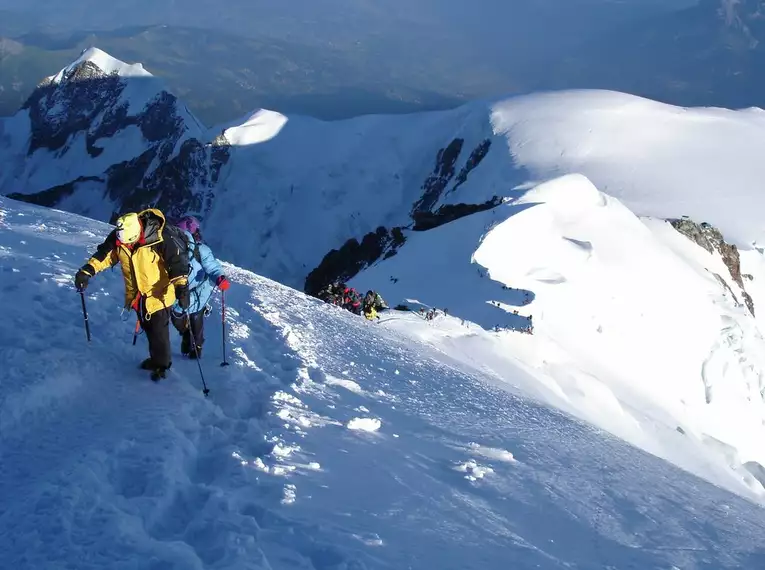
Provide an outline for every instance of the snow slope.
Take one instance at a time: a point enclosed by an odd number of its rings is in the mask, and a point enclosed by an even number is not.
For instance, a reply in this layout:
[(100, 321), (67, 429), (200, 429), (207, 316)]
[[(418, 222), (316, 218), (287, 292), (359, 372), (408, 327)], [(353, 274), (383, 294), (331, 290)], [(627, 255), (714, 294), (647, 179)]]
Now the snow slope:
[[(98, 222), (1, 198), (0, 203), (0, 287), (7, 302), (0, 341), (0, 543), (0, 567), (18, 570), (65, 567), (90, 568), (417, 569), (522, 568), (756, 568), (765, 561), (765, 524), (761, 508), (566, 416), (494, 384), (491, 376), (437, 347), (412, 337), (434, 331), (415, 316), (397, 313), (375, 325), (249, 272), (226, 265), (234, 284), (227, 297), (230, 367), (220, 368), (215, 340), (221, 332), (215, 317), (208, 321), (209, 346), (202, 364), (211, 392), (207, 400), (201, 395), (197, 364), (176, 358), (167, 380), (155, 385), (136, 367), (145, 350), (144, 339), (131, 346), (132, 322), (120, 321), (121, 278), (117, 271), (98, 275), (87, 292), (92, 342), (86, 343), (78, 296), (71, 287), (72, 274), (109, 228)], [(505, 361), (503, 375), (530, 386), (537, 380), (521, 366)], [(409, 334), (390, 328), (403, 322)]]
[[(616, 199), (599, 191), (582, 175), (569, 175), (535, 187), (516, 199), (497, 208), (412, 237), (409, 244), (395, 256), (367, 270), (351, 282), (360, 292), (375, 287), (391, 305), (406, 303), (416, 309), (422, 304), (447, 310), (453, 318), (436, 320), (426, 338), (453, 355), (472, 361), (474, 368), (596, 425), (641, 448), (730, 489), (765, 496), (765, 481), (759, 467), (765, 464), (765, 343), (758, 322), (741, 302), (741, 290), (718, 254), (710, 254), (660, 219), (639, 218)], [(504, 372), (508, 364), (524, 366), (535, 380), (530, 384)], [(765, 278), (761, 259), (751, 281), (761, 288)], [(484, 337), (497, 326), (500, 330), (488, 343)], [(691, 456), (678, 452), (679, 447), (696, 449)], [(534, 335), (519, 334), (532, 323)]]

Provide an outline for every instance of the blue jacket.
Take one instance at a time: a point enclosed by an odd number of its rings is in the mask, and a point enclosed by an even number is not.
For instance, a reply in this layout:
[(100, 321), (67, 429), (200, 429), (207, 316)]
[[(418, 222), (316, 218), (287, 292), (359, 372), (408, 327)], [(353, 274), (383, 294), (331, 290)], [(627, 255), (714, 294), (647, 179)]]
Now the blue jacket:
[[(208, 246), (204, 244), (197, 244), (189, 232), (183, 231), (189, 243), (188, 250), (188, 256), (190, 267), (188, 278), (188, 283), (190, 302), (188, 313), (195, 313), (201, 311), (207, 303), (214, 290), (217, 279), (223, 275), (222, 267)], [(181, 314), (182, 310), (176, 301), (173, 307), (173, 312)], [(194, 249), (198, 249), (199, 256), (201, 263), (198, 259)]]

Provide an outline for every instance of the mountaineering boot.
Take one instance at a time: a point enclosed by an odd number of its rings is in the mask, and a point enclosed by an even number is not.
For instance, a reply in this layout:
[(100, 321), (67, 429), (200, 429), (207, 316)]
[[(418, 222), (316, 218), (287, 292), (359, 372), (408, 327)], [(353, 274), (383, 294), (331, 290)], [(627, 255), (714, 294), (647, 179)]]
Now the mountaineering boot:
[(165, 374), (167, 369), (171, 368), (172, 362), (165, 368), (157, 367), (149, 357), (141, 363), (140, 367), (141, 369), (151, 371), (151, 376), (152, 380), (157, 380), (161, 378), (165, 378)]
[(191, 348), (188, 354), (189, 359), (194, 359), (201, 358), (202, 356), (202, 347), (197, 347), (195, 352), (194, 348)]

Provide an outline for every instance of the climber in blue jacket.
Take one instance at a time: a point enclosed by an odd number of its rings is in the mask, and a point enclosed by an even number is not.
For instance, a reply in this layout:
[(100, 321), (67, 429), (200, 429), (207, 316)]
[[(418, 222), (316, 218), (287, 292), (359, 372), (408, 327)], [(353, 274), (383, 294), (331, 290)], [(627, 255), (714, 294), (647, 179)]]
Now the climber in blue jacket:
[[(207, 304), (216, 286), (225, 292), (231, 284), (224, 275), (221, 265), (207, 245), (202, 242), (199, 223), (197, 219), (192, 216), (187, 216), (175, 225), (185, 233), (188, 244), (188, 256), (190, 268), (188, 278), (189, 306), (185, 313), (176, 302), (171, 313), (172, 323), (182, 336), (181, 352), (191, 358), (201, 357), (204, 340), (204, 317), (209, 311)], [(196, 351), (192, 342), (192, 335), (196, 346)], [(191, 332), (188, 328), (188, 321), (191, 325)]]

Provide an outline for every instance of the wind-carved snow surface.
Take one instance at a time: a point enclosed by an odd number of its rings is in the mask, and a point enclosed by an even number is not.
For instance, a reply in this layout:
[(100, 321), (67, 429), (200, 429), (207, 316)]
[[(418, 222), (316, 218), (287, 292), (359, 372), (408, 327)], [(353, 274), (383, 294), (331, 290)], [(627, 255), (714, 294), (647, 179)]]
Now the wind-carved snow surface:
[[(765, 343), (757, 320), (729, 293), (739, 289), (718, 254), (710, 254), (662, 220), (638, 218), (618, 200), (603, 193), (582, 175), (569, 175), (538, 186), (494, 210), (414, 237), (396, 256), (364, 272), (352, 282), (360, 290), (377, 287), (391, 306), (410, 298), (447, 310), (452, 317), (437, 317), (426, 334), (395, 319), (381, 325), (425, 340), (465, 365), (609, 431), (631, 443), (738, 493), (765, 498), (765, 481), (759, 473), (765, 459)], [(751, 256), (752, 283), (763, 287), (765, 263), (755, 267)], [(534, 335), (519, 334), (519, 319), (532, 318)], [(508, 374), (507, 366), (522, 365), (529, 375)], [(450, 256), (434, 255), (433, 251), (450, 251)], [(495, 324), (505, 331), (491, 334)]]
[[(528, 398), (540, 372), (504, 360), (502, 378), (521, 387), (515, 394), (493, 380), (497, 369), (476, 370), (457, 349), (467, 338), (451, 338), (447, 320), (425, 321), (410, 313), (397, 316), (403, 330), (370, 322), (226, 263), (233, 284), (226, 297), (229, 342), (228, 367), (219, 367), (220, 319), (209, 318), (202, 366), (211, 394), (203, 397), (197, 364), (179, 356), (179, 337), (173, 333), (174, 362), (167, 379), (156, 385), (137, 367), (147, 351), (144, 337), (132, 347), (132, 321), (121, 321), (122, 287), (120, 271), (102, 273), (91, 281), (86, 297), (93, 342), (86, 342), (79, 297), (70, 284), (74, 273), (110, 227), (59, 211), (35, 208), (0, 197), (0, 289), (7, 302), (0, 334), (0, 566), (21, 570), (53, 567), (207, 569), (240, 568), (468, 569), (513, 568), (629, 567), (644, 568), (759, 568), (765, 557), (765, 521), (759, 506)], [(354, 418), (377, 418), (383, 427), (372, 436), (345, 429)], [(679, 436), (666, 444), (703, 462), (705, 454)], [(497, 346), (490, 335), (473, 335), (473, 347), (488, 353)]]

